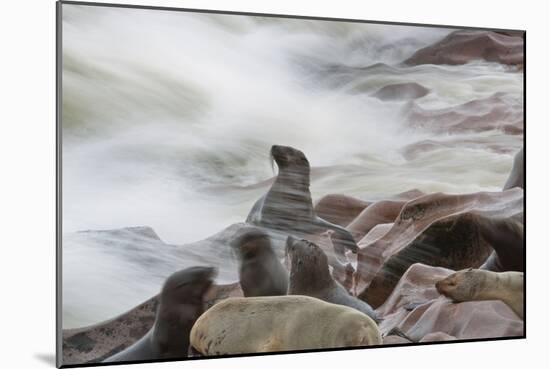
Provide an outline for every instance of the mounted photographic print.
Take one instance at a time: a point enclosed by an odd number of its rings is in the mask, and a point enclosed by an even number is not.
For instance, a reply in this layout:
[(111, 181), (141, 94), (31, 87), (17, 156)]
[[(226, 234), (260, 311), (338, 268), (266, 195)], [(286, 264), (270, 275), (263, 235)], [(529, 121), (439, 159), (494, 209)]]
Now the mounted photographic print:
[(64, 367), (284, 353), (525, 337), (524, 136), (525, 32), (281, 15), (242, 13), (63, 1), (58, 3), (58, 269), (57, 364)]

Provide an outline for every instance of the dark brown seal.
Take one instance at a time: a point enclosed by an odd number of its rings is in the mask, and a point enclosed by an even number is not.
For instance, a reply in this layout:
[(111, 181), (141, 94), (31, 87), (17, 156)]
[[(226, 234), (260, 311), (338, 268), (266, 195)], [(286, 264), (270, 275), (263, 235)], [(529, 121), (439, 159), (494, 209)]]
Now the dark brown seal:
[(491, 251), (490, 247), (479, 236), (476, 224), (471, 215), (465, 214), (449, 220), (443, 220), (433, 225), (423, 233), (408, 246), (400, 251), (389, 259), (364, 292), (357, 296), (361, 299), (369, 303), (376, 308), (382, 304), (390, 294), (404, 272), (414, 263), (421, 263), (434, 266), (439, 266), (452, 269), (461, 269), (473, 265), (477, 267), (487, 258)]
[(335, 231), (332, 237), (337, 255), (344, 260), (345, 248), (357, 253), (358, 249), (356, 242), (348, 230), (342, 227), (320, 218), (315, 213), (309, 188), (310, 184), (310, 165), (305, 155), (300, 151), (291, 147), (275, 145), (271, 149), (271, 156), (279, 168), (279, 172), (269, 191), (255, 203), (247, 218), (247, 222), (272, 229), (301, 236), (311, 234), (318, 234), (330, 229)]
[(524, 170), (525, 166), (524, 161), (524, 150), (523, 148), (514, 156), (513, 166), (510, 174), (502, 190), (507, 190), (516, 187), (524, 188), (524, 175), (525, 171)]
[(481, 269), (497, 272), (511, 271), (524, 272), (525, 259), (524, 256), (524, 227), (522, 222), (517, 217), (501, 218), (483, 216), (479, 216), (477, 220), (481, 236), (485, 239), (485, 241), (493, 247), (494, 251), (480, 268)]
[(212, 285), (215, 274), (215, 269), (210, 267), (191, 267), (175, 273), (168, 277), (161, 291), (157, 308), (155, 322), (152, 328), (136, 343), (124, 350), (108, 358), (103, 362), (118, 362), (182, 358), (187, 356), (189, 341), (189, 334), (195, 321), (204, 311), (204, 304), (205, 294)]
[(245, 297), (286, 295), (288, 284), (288, 273), (277, 257), (276, 253), (272, 249), (269, 235), (260, 229), (249, 229), (241, 234), (233, 241), (232, 245), (238, 254), (240, 263), (239, 272), (239, 281)]
[(287, 237), (287, 252), (291, 265), (288, 295), (305, 295), (317, 298), (331, 303), (343, 305), (351, 307), (363, 313), (376, 320), (376, 315), (373, 309), (366, 303), (352, 296), (346, 291), (344, 287), (335, 281), (330, 274), (327, 256), (318, 246), (311, 242), (306, 240), (299, 240), (291, 236)]

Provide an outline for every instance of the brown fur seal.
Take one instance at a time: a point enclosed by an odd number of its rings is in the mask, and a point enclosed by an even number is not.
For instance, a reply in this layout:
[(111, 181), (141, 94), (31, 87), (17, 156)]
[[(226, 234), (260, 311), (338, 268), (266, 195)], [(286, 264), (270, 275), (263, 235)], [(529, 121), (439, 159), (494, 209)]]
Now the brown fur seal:
[(459, 269), (473, 266), (478, 267), (490, 256), (491, 248), (480, 236), (472, 214), (459, 214), (459, 215), (442, 220), (432, 225), (404, 248), (390, 257), (376, 274), (367, 288), (360, 293), (357, 298), (367, 302), (376, 309), (384, 303), (391, 293), (406, 270), (414, 263), (421, 263), (433, 266), (439, 266), (451, 269)]
[(507, 304), (522, 320), (524, 316), (524, 275), (520, 272), (502, 272), (500, 273), (483, 270), (469, 268), (469, 269), (459, 271), (436, 283), (436, 289), (442, 294), (456, 302), (488, 300), (500, 300)]
[(516, 187), (524, 188), (524, 150), (523, 148), (515, 155), (512, 169), (510, 174), (503, 188), (505, 190)]
[(345, 306), (328, 303), (318, 299), (306, 296), (273, 296), (269, 297), (229, 298), (217, 304), (203, 314), (196, 322), (191, 331), (190, 338), (192, 347), (203, 355), (220, 355), (265, 352), (336, 348), (343, 347), (378, 345), (383, 343), (376, 323), (366, 315), (354, 309)]
[(240, 284), (245, 297), (258, 296), (267, 296), (286, 295), (288, 284), (288, 273), (277, 257), (271, 246), (270, 238), (268, 234), (258, 229), (252, 229), (242, 234), (236, 238), (232, 244), (238, 254), (240, 262), (239, 273)]
[(481, 235), (487, 243), (491, 245), (494, 250), (485, 262), (480, 268), (481, 269), (497, 272), (512, 271), (524, 272), (524, 266), (525, 262), (524, 253), (524, 226), (519, 220), (514, 217), (506, 218), (498, 218), (478, 216), (478, 225)]
[(287, 239), (286, 251), (289, 257), (291, 266), (290, 271), (290, 279), (288, 291), (288, 295), (305, 295), (315, 297), (328, 302), (347, 306), (351, 307), (365, 314), (376, 320), (376, 314), (369, 304), (350, 295), (343, 286), (335, 281), (330, 274), (327, 256), (318, 246), (313, 243), (306, 240), (299, 240), (289, 235)]
[(319, 218), (314, 211), (310, 191), (310, 166), (308, 160), (302, 152), (291, 147), (275, 145), (271, 147), (271, 156), (279, 168), (279, 172), (269, 191), (255, 203), (247, 218), (246, 222), (280, 231), (303, 235), (321, 233), (329, 229), (334, 230), (333, 240), (338, 254), (343, 260), (346, 247), (353, 252), (358, 252), (357, 244), (349, 231), (342, 227)]
[(189, 333), (195, 321), (204, 311), (204, 301), (206, 293), (212, 285), (215, 274), (215, 269), (210, 267), (191, 267), (175, 273), (168, 277), (160, 293), (155, 322), (152, 328), (138, 341), (126, 349), (108, 358), (103, 362), (120, 362), (142, 360), (152, 360), (187, 357), (189, 344)]

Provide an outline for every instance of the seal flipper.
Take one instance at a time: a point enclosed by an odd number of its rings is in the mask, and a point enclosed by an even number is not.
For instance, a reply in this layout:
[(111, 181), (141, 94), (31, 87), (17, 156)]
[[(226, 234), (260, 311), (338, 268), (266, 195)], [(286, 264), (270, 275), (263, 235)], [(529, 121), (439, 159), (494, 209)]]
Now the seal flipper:
[(254, 204), (252, 208), (247, 216), (246, 221), (248, 223), (257, 224), (261, 223), (261, 211), (266, 195), (264, 195), (258, 199)]
[(203, 355), (198, 351), (190, 344), (188, 349), (188, 353), (187, 357), (202, 357)]
[(418, 342), (411, 338), (398, 328), (396, 327), (392, 328), (385, 336), (394, 335), (401, 337), (411, 342)]
[(513, 166), (508, 178), (505, 183), (503, 187), (503, 191), (516, 187), (524, 188), (524, 172), (525, 174), (524, 150), (522, 147), (521, 150), (518, 152), (516, 154), (513, 161)]

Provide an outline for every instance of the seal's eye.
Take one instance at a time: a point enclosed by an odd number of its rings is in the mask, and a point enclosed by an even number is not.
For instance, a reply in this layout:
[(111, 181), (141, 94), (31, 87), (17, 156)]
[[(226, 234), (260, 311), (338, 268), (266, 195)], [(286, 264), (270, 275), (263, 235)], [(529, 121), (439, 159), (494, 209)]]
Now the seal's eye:
[(184, 281), (186, 282), (182, 282), (176, 285), (175, 288), (179, 289), (180, 288), (184, 287), (190, 284), (190, 282), (188, 281)]

